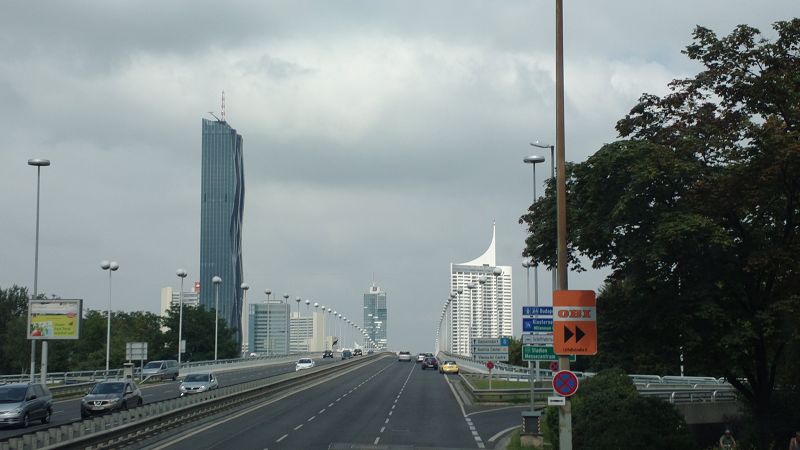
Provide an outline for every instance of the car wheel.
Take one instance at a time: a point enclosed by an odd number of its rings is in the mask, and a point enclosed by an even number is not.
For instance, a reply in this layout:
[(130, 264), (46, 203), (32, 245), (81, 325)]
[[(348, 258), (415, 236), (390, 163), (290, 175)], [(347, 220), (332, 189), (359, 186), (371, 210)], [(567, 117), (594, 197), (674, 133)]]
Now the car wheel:
[(52, 411), (49, 407), (46, 411), (46, 412), (45, 416), (42, 417), (41, 422), (43, 424), (47, 424), (50, 422), (52, 414)]
[(177, 375), (173, 375), (172, 380), (172, 381), (176, 381), (177, 379)]
[(143, 401), (140, 397), (137, 402), (137, 407), (141, 407), (143, 405)]
[(121, 408), (119, 408), (123, 411), (127, 411), (128, 410), (128, 406), (127, 401), (123, 400), (122, 403)]
[(26, 428), (29, 426), (30, 422), (29, 414), (27, 412), (25, 415), (24, 413), (23, 419), (21, 425), (22, 428)]

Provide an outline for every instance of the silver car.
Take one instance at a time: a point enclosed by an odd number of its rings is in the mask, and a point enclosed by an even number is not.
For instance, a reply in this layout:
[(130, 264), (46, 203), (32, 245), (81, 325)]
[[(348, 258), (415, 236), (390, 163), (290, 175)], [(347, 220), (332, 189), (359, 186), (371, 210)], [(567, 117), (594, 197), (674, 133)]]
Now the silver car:
[(17, 425), (26, 428), (32, 420), (40, 420), (43, 425), (49, 423), (52, 415), (52, 395), (45, 385), (37, 383), (16, 383), (0, 385), (0, 425)]
[(176, 360), (165, 360), (161, 361), (152, 361), (147, 363), (142, 369), (142, 376), (145, 378), (157, 378), (164, 379), (171, 378), (173, 381), (176, 380), (179, 374), (179, 368)]
[(179, 388), (181, 396), (209, 391), (219, 388), (217, 377), (212, 373), (195, 373), (191, 374), (187, 374)]
[(143, 397), (139, 388), (131, 380), (117, 380), (113, 381), (105, 381), (97, 384), (82, 398), (80, 407), (81, 417), (85, 419), (95, 415), (103, 414), (138, 407), (143, 405)]

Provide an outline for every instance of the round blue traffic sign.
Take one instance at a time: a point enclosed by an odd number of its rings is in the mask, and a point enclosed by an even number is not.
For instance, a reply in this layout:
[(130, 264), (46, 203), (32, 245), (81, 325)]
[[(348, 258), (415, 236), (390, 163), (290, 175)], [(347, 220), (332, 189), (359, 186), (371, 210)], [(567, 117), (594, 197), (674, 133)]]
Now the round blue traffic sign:
[(577, 391), (579, 384), (578, 377), (572, 372), (567, 370), (563, 370), (555, 373), (553, 376), (552, 382), (554, 390), (560, 395), (567, 397), (572, 396)]

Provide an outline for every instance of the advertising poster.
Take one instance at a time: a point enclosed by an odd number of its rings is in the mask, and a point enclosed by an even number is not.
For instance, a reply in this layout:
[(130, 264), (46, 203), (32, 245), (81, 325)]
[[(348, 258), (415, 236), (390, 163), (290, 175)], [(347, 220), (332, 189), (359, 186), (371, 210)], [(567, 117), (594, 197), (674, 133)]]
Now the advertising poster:
[(29, 301), (28, 322), (28, 339), (48, 340), (69, 339), (79, 339), (82, 301), (78, 299), (55, 299), (53, 300), (33, 300)]

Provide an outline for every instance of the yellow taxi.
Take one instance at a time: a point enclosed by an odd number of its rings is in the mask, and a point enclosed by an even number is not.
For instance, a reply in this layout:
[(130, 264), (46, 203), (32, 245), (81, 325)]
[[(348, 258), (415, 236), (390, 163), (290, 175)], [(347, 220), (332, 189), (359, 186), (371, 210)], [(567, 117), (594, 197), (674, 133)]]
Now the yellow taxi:
[(451, 373), (458, 374), (459, 372), (459, 367), (455, 361), (446, 361), (440, 365), (439, 368), (439, 372), (444, 374)]

